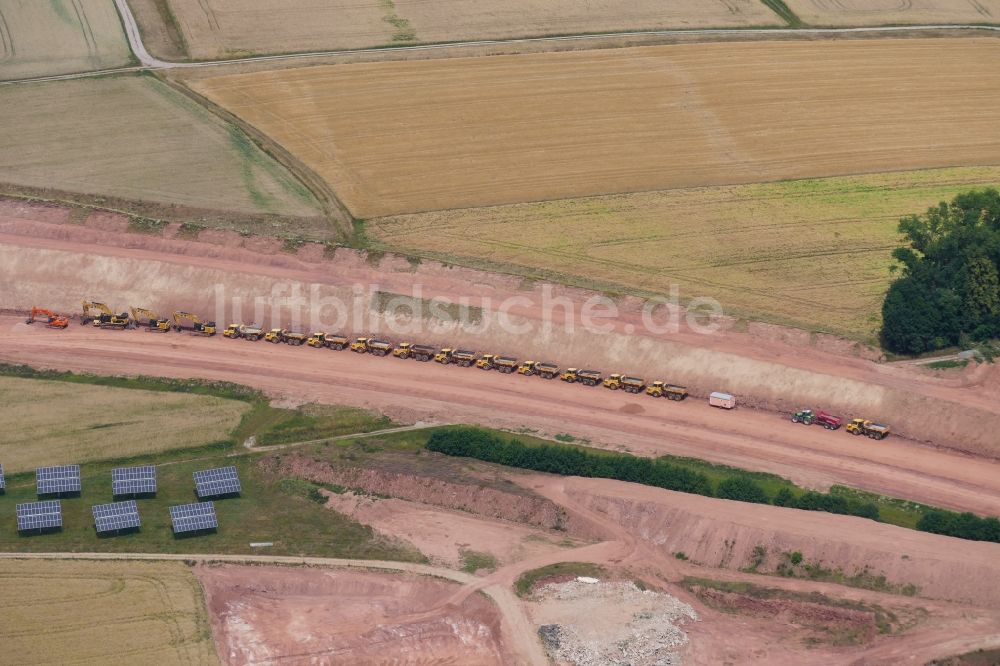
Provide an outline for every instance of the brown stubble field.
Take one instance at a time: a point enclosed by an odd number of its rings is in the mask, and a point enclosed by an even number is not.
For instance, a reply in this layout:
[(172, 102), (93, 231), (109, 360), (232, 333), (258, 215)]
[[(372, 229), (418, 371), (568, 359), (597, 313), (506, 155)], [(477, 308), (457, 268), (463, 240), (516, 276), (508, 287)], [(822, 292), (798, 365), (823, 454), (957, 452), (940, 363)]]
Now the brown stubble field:
[(0, 80), (9, 80), (127, 66), (132, 59), (113, 0), (63, 0), (48, 2), (40, 0), (0, 1)]
[(949, 24), (967, 23), (976, 24), (1000, 22), (1000, 0), (786, 0), (787, 6), (803, 21), (811, 25), (840, 26), (856, 26), (936, 24), (944, 23)]
[(556, 199), (591, 195), (952, 166), (996, 164), (1000, 155), (1000, 105), (995, 104), (1000, 94), (1000, 42), (991, 38), (758, 43), (707, 43), (601, 51), (307, 68), (208, 78), (190, 85), (276, 139), (326, 179), (357, 218), (404, 213)]
[(153, 52), (176, 57), (186, 54), (194, 59), (230, 58), (262, 53), (280, 53), (373, 47), (381, 45), (511, 38), (531, 36), (677, 28), (735, 28), (762, 25), (779, 26), (783, 22), (759, 0), (674, 0), (666, 4), (652, 0), (637, 0), (626, 3), (603, 0), (581, 3), (574, 0), (509, 0), (500, 4), (478, 0), (355, 0), (330, 0), (321, 3), (314, 0), (286, 0), (278, 4), (269, 0), (167, 0), (168, 15), (157, 9), (155, 0), (130, 0), (145, 34), (150, 35)]

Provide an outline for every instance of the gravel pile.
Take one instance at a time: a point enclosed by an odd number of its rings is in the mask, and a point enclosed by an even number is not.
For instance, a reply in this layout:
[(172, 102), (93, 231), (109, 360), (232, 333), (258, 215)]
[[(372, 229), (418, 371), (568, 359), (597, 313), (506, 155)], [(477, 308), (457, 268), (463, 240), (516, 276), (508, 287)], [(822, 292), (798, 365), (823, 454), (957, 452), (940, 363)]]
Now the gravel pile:
[(540, 598), (583, 604), (596, 603), (605, 608), (627, 609), (632, 618), (625, 617), (623, 622), (610, 622), (603, 624), (600, 630), (571, 624), (546, 624), (539, 629), (539, 635), (554, 661), (583, 666), (674, 666), (681, 663), (676, 650), (688, 641), (686, 633), (677, 626), (681, 621), (698, 619), (695, 611), (688, 605), (666, 594), (640, 589), (632, 582), (584, 582), (576, 581), (546, 585), (537, 592)]

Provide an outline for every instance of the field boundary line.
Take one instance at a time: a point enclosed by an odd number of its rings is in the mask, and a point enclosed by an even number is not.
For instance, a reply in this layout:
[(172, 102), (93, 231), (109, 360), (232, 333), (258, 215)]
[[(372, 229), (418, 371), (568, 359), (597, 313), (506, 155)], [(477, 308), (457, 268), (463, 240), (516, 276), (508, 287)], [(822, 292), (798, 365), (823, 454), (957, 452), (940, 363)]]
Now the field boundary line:
[(332, 219), (337, 225), (344, 241), (350, 240), (353, 230), (353, 216), (329, 184), (314, 171), (279, 143), (235, 114), (184, 84), (165, 76), (155, 77), (175, 91), (183, 95), (223, 121), (236, 127), (245, 134), (265, 153), (286, 169), (307, 189), (313, 194), (322, 207), (328, 219)]

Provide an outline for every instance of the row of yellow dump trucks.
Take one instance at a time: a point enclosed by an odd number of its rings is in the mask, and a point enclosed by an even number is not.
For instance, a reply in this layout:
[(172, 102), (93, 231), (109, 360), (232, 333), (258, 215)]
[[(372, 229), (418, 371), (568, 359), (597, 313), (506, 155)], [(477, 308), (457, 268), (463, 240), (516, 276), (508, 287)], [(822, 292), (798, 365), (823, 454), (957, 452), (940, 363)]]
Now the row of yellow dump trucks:
[[(642, 377), (617, 373), (604, 377), (601, 371), (571, 367), (563, 371), (554, 363), (529, 360), (520, 362), (514, 357), (492, 354), (478, 354), (474, 351), (454, 348), (440, 348), (407, 342), (394, 343), (373, 337), (359, 337), (352, 339), (337, 333), (316, 332), (311, 335), (285, 328), (267, 330), (252, 324), (233, 323), (221, 331), (225, 338), (256, 341), (262, 338), (267, 342), (336, 350), (349, 349), (354, 352), (454, 365), (526, 376), (536, 376), (589, 386), (603, 385), (605, 388), (677, 401), (684, 400), (689, 394), (686, 387), (657, 380), (648, 384)], [(104, 303), (83, 300), (80, 323), (111, 329), (144, 328), (148, 331), (165, 332), (173, 331), (212, 336), (217, 332), (216, 323), (183, 311), (174, 312), (171, 319), (162, 318), (148, 308), (134, 307), (128, 312), (116, 313)], [(792, 414), (791, 422), (809, 425), (816, 423), (832, 431), (840, 428), (842, 420), (821, 410), (804, 409)], [(880, 440), (889, 435), (890, 427), (870, 420), (858, 418), (850, 421), (845, 429), (848, 433)], [(709, 405), (730, 410), (736, 406), (736, 398), (728, 393), (714, 392), (709, 395)], [(50, 323), (58, 315), (35, 307), (27, 323), (33, 323), (38, 313), (47, 313)], [(65, 328), (65, 325), (49, 325), (56, 328)]]

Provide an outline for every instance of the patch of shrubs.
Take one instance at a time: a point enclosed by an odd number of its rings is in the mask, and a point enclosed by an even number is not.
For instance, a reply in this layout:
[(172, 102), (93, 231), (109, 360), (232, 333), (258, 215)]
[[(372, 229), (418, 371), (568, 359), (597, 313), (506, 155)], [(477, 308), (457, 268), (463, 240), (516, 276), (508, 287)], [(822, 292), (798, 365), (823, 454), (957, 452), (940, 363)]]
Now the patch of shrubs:
[(471, 427), (457, 427), (434, 431), (425, 446), (430, 450), (454, 456), (470, 457), (493, 463), (554, 474), (613, 479), (723, 499), (858, 516), (879, 520), (878, 507), (871, 503), (856, 503), (840, 496), (809, 491), (797, 497), (788, 487), (781, 488), (772, 499), (761, 485), (748, 475), (735, 473), (724, 478), (715, 487), (707, 475), (669, 462), (619, 453), (589, 451), (581, 447), (556, 444), (527, 444), (515, 439), (501, 438), (488, 431)]

